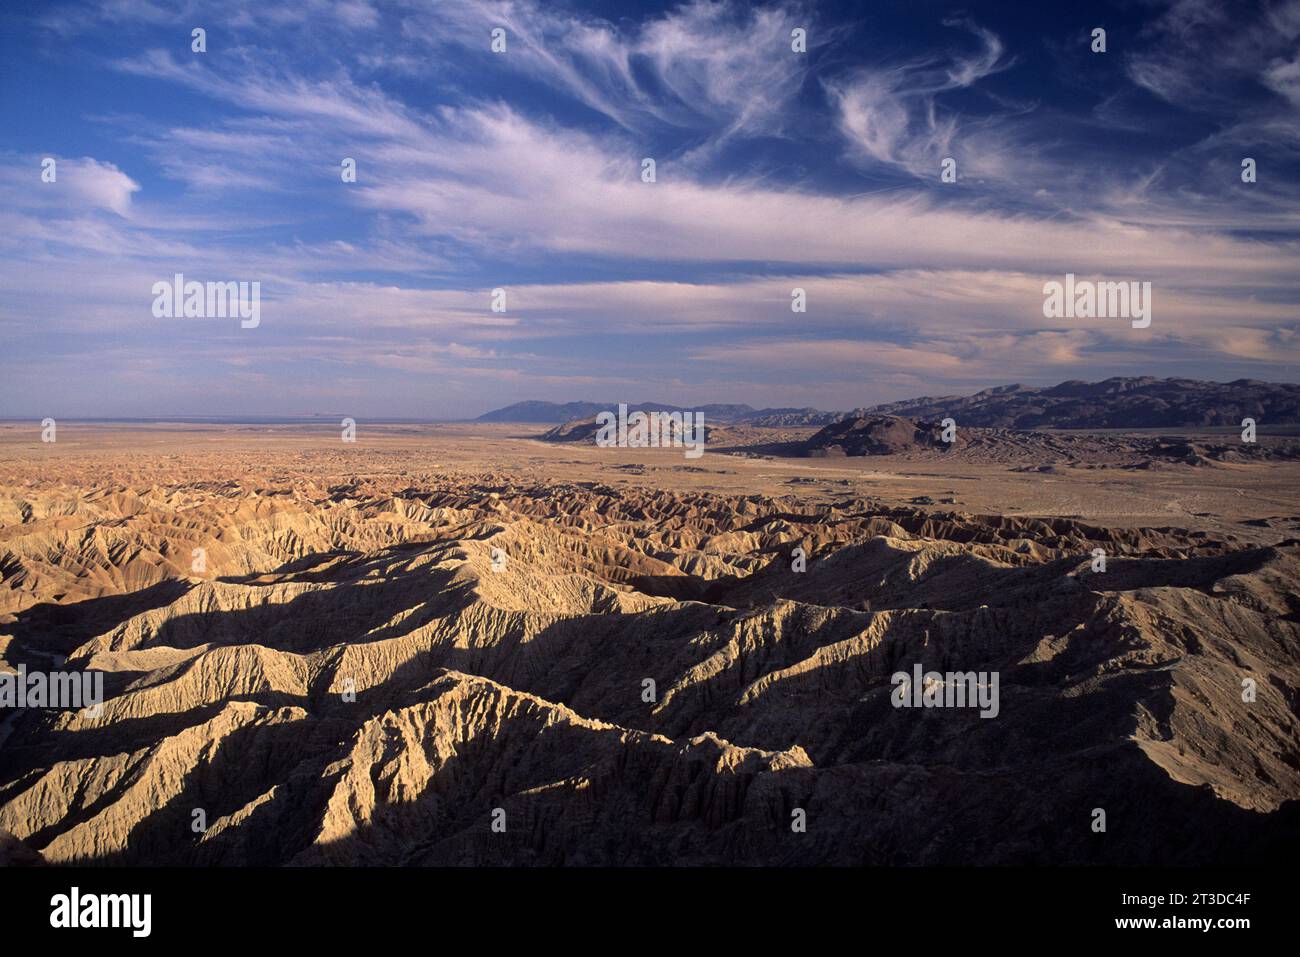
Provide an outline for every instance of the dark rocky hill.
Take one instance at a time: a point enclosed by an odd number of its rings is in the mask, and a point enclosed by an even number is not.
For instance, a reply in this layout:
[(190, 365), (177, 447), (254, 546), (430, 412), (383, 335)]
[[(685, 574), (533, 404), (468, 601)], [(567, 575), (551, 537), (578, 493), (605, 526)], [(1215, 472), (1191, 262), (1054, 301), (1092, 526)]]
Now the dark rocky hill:
[[(1072, 380), (1049, 387), (1033, 387), (1016, 384), (995, 387), (967, 396), (922, 397), (840, 412), (803, 408), (755, 409), (745, 404), (715, 404), (688, 407), (703, 412), (707, 422), (771, 428), (820, 427), (844, 420), (887, 415), (922, 421), (938, 421), (950, 415), (962, 426), (1020, 429), (1116, 429), (1238, 427), (1244, 417), (1254, 418), (1261, 427), (1300, 424), (1300, 385), (1244, 379), (1220, 383), (1181, 378), (1117, 377), (1094, 383)], [(534, 401), (517, 403), (479, 416), (481, 422), (521, 422), (558, 425), (583, 419), (592, 420), (601, 410), (617, 410), (617, 403), (570, 402), (562, 404)], [(655, 403), (629, 404), (629, 411), (670, 411), (688, 408)]]

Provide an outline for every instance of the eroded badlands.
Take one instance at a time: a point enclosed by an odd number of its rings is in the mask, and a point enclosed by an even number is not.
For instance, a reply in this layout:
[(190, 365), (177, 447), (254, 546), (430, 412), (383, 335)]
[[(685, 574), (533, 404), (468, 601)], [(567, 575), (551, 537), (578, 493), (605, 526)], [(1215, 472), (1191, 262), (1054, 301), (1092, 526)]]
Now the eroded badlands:
[[(11, 862), (169, 864), (1181, 864), (1273, 861), (1295, 852), (1300, 792), (1300, 551), (1295, 463), (1253, 463), (1139, 476), (1079, 468), (1043, 478), (997, 467), (765, 460), (708, 455), (691, 469), (669, 451), (573, 449), (539, 443), (520, 426), (487, 432), (395, 428), (341, 449), (336, 435), (265, 430), (66, 430), (56, 450), (8, 426), (0, 438), (0, 668), (103, 670), (107, 698), (101, 713), (9, 709), (0, 719), (0, 856)], [(937, 671), (998, 672), (1001, 708), (991, 721), (972, 710), (893, 708), (889, 676), (919, 664)]]

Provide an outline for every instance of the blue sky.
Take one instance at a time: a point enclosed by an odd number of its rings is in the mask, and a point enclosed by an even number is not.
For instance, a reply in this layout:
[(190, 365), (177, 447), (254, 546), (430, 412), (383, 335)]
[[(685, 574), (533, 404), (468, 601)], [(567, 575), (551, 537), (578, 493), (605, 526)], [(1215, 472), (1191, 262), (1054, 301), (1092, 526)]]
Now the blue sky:
[[(0, 416), (303, 415), (466, 417), (524, 398), (849, 407), (912, 396), (968, 392), (994, 385), (1146, 374), (1295, 381), (1300, 348), (1300, 0), (1277, 2), (735, 4), (308, 2), (11, 2), (0, 36)], [(1070, 273), (1095, 280), (1152, 282), (1154, 320), (1146, 330), (1119, 319), (1045, 319), (1042, 285)], [(189, 280), (261, 282), (261, 325), (241, 330), (238, 320), (154, 318), (152, 286), (179, 271)], [(342, 158), (356, 158), (357, 182), (341, 181)], [(1241, 182), (1242, 158), (1256, 160), (1257, 182)], [(1106, 53), (1091, 52), (1093, 27), (1106, 29)], [(655, 158), (657, 181), (641, 182), (642, 158)], [(792, 29), (806, 30), (807, 53), (791, 51)], [(794, 287), (806, 290), (807, 312), (790, 311)], [(957, 182), (941, 182), (941, 161), (955, 159)], [(57, 160), (57, 181), (41, 182), (44, 158)], [(506, 289), (506, 313), (489, 309), (496, 287)], [(206, 52), (191, 51), (193, 28), (206, 30)], [(490, 52), (495, 27), (505, 29), (506, 52)]]

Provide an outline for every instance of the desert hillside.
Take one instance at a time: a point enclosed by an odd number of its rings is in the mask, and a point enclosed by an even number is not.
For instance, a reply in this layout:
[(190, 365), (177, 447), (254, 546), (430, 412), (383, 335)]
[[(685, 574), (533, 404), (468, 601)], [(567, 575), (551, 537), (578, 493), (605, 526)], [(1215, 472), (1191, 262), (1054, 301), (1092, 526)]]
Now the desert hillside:
[(946, 438), (943, 421), (914, 420), (890, 414), (845, 418), (783, 448), (784, 454), (803, 456), (905, 456), (932, 458), (937, 454), (969, 462), (977, 461), (1024, 466), (1041, 465), (1082, 468), (1117, 467), (1141, 469), (1181, 465), (1202, 465), (1300, 459), (1300, 439), (1278, 436), (1257, 437), (1253, 442), (1241, 442), (1236, 436), (1183, 434), (1153, 435), (1120, 431), (1074, 432), (982, 427), (957, 427), (952, 419), (950, 438)]
[(1300, 423), (1300, 385), (1245, 379), (1223, 382), (1146, 376), (1138, 377), (1117, 377), (1097, 382), (1070, 380), (1051, 387), (1030, 387), (1017, 384), (995, 387), (972, 395), (916, 398), (874, 406), (868, 412), (926, 419), (952, 416), (969, 426), (1013, 428), (1109, 429), (1238, 427), (1246, 416), (1272, 425)]
[[(354, 449), (256, 434), (157, 439), (140, 433), (73, 453), (10, 442), (0, 463), (0, 669), (64, 667), (105, 672), (104, 712), (12, 710), (0, 728), (0, 828), (6, 860), (110, 864), (748, 864), (1193, 863), (1280, 860), (1295, 851), (1300, 774), (1300, 554), (1294, 504), (1255, 496), (1256, 513), (1128, 526), (901, 502), (879, 479), (821, 487), (803, 465), (704, 458), (733, 470), (686, 472), (672, 451), (584, 450), (582, 463), (563, 465), (577, 450), (524, 441), (512, 468), (492, 465), (506, 443), (394, 434)], [(1000, 674), (998, 714), (891, 706), (891, 674), (912, 669)], [(1234, 486), (1264, 488), (1269, 462), (1224, 466)], [(1078, 507), (1092, 473), (1083, 473), (1051, 494)], [(540, 479), (523, 466), (532, 450), (556, 464)], [(1097, 807), (1108, 816), (1105, 834), (1090, 828)]]

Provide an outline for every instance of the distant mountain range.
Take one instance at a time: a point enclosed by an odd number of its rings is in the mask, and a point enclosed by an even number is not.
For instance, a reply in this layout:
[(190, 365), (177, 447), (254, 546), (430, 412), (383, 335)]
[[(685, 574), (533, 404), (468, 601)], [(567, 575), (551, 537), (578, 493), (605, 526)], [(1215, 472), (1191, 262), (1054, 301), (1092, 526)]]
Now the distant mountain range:
[(1294, 424), (1300, 421), (1300, 385), (1271, 383), (1248, 379), (1219, 383), (1180, 378), (1118, 377), (1095, 383), (1072, 380), (1046, 389), (1012, 385), (985, 390), (970, 396), (927, 397), (875, 406), (868, 412), (925, 420), (950, 416), (966, 426), (1026, 429), (1033, 428), (1165, 428), (1211, 426), (1240, 426), (1243, 417), (1254, 417), (1260, 425)]
[[(1300, 385), (1244, 379), (1221, 383), (1181, 378), (1117, 377), (1094, 383), (1072, 380), (1050, 387), (1029, 387), (1017, 384), (996, 387), (967, 396), (923, 397), (841, 412), (824, 411), (812, 408), (755, 408), (741, 404), (690, 406), (691, 411), (703, 411), (706, 422), (764, 427), (825, 426), (845, 419), (887, 414), (925, 422), (951, 416), (964, 426), (1028, 429), (1174, 428), (1212, 426), (1239, 426), (1244, 417), (1254, 417), (1260, 425), (1300, 424)], [(517, 403), (479, 416), (480, 422), (513, 422), (557, 425), (583, 419), (593, 419), (600, 411), (617, 409), (617, 403), (528, 401)], [(685, 407), (653, 403), (629, 404), (629, 411), (670, 411)]]
[[(689, 410), (703, 412), (706, 422), (737, 424), (742, 423), (763, 426), (802, 425), (823, 425), (837, 420), (847, 413), (826, 412), (812, 408), (779, 408), (757, 409), (745, 404), (710, 404), (702, 406), (691, 406)], [(593, 418), (601, 411), (616, 411), (619, 403), (572, 402), (560, 404), (541, 401), (525, 401), (483, 414), (475, 421), (500, 423), (509, 422), (545, 424), (561, 424)], [(639, 411), (645, 412), (682, 410), (683, 406), (649, 402), (628, 404), (628, 412)]]

